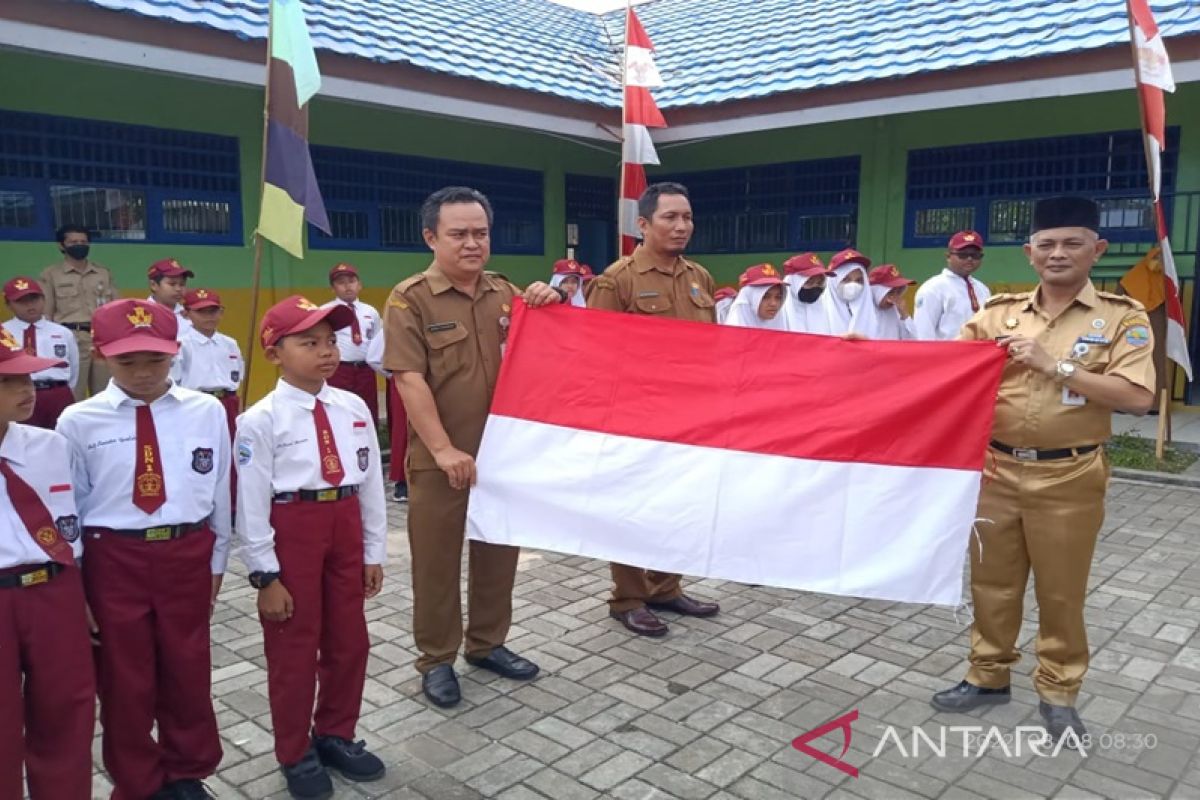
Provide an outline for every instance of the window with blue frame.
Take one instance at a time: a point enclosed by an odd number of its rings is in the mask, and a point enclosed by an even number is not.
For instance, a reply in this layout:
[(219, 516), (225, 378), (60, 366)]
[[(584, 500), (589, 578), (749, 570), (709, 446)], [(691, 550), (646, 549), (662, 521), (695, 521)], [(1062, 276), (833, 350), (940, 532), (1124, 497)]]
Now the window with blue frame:
[(95, 239), (130, 242), (240, 245), (243, 241), (238, 140), (233, 137), (0, 109), (0, 239), (52, 240), (56, 227), (69, 223), (87, 226)]
[[(912, 150), (908, 154), (905, 243), (908, 247), (944, 247), (951, 234), (964, 229), (978, 230), (989, 244), (1021, 244), (1028, 236), (1034, 202), (1039, 198), (1062, 194), (1077, 194), (1092, 197), (1101, 204), (1102, 235), (1114, 242), (1154, 241), (1155, 235), (1142, 136), (1139, 130), (1122, 131)], [(1178, 127), (1168, 128), (1168, 144), (1162, 160), (1162, 192), (1168, 199), (1174, 189), (1180, 133)]]
[(500, 254), (542, 254), (544, 250), (544, 194), (542, 173), (537, 171), (327, 146), (313, 145), (311, 149), (315, 172), (329, 216), (331, 235), (309, 226), (309, 244), (314, 249), (426, 251), (418, 210), (425, 198), (435, 190), (450, 185), (466, 185), (485, 193), (493, 207), (492, 253)]
[(678, 181), (688, 188), (696, 223), (690, 250), (697, 253), (728, 253), (819, 250), (836, 250), (855, 245), (860, 177), (860, 157), (853, 156), (707, 171), (650, 176), (651, 181)]

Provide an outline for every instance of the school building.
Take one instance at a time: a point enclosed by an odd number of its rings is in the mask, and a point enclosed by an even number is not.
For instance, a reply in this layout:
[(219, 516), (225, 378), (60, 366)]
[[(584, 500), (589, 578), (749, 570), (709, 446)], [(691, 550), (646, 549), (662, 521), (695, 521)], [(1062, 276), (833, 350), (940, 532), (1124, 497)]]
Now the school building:
[[(691, 191), (697, 226), (690, 254), (727, 284), (746, 266), (811, 249), (826, 255), (850, 245), (921, 280), (941, 270), (948, 234), (972, 226), (988, 244), (981, 277), (995, 289), (1027, 287), (1036, 280), (1021, 251), (1034, 198), (1057, 193), (1083, 193), (1100, 199), (1110, 251), (1095, 276), (1108, 289), (1154, 242), (1124, 0), (980, 3), (969, 0), (806, 0), (652, 0), (637, 6), (666, 85), (654, 93), (671, 127), (654, 133), (662, 163), (650, 176), (682, 180)], [(485, 190), (496, 208), (492, 266), (519, 283), (547, 276), (551, 263), (569, 252), (598, 268), (614, 259), (624, 11), (596, 15), (542, 0), (310, 0), (304, 4), (324, 81), (310, 109), (312, 152), (333, 235), (310, 230), (303, 261), (268, 246), (258, 307), (295, 291), (326, 300), (328, 267), (342, 259), (358, 266), (367, 288), (363, 298), (380, 308), (391, 286), (429, 264), (416, 211), (429, 191), (456, 182)], [(145, 297), (145, 268), (156, 259), (172, 256), (197, 273), (193, 283), (219, 289), (229, 310), (225, 329), (248, 346), (253, 243), (260, 188), (267, 23), (265, 0), (5, 0), (0, 18), (0, 274), (34, 273), (59, 258), (52, 231), (69, 220), (93, 228), (93, 259), (111, 268), (124, 295)], [(1192, 0), (1151, 0), (1173, 63), (1178, 90), (1168, 97), (1169, 146), (1163, 175), (1195, 364), (1200, 350), (1200, 300), (1194, 291), (1200, 246), (1200, 16)], [(258, 358), (251, 395), (260, 396), (274, 378)], [(1175, 399), (1200, 404), (1200, 395), (1178, 379)]]

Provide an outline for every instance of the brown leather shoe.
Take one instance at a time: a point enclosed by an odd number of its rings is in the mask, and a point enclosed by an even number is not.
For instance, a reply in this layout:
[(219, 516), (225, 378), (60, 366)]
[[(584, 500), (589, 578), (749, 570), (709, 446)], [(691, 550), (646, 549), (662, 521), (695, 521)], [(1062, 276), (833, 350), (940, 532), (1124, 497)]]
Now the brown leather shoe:
[(661, 637), (666, 635), (669, 627), (644, 606), (624, 612), (610, 611), (610, 616), (618, 620), (629, 630), (637, 634), (652, 637)]
[(708, 617), (717, 614), (720, 610), (719, 604), (699, 601), (682, 594), (678, 597), (664, 602), (647, 602), (647, 606), (656, 610), (672, 611), (686, 616), (701, 617)]

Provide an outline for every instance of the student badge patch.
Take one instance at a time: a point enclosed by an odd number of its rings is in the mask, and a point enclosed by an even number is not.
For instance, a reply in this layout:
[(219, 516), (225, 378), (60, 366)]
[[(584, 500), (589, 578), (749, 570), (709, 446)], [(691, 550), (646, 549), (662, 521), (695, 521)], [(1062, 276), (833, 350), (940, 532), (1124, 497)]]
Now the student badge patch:
[(245, 466), (251, 463), (252, 459), (252, 449), (249, 443), (245, 441), (239, 441), (236, 446), (236, 458), (239, 466)]
[(1150, 342), (1150, 338), (1149, 329), (1143, 325), (1135, 325), (1125, 330), (1124, 334), (1126, 342), (1131, 346), (1138, 348), (1147, 346)]
[(59, 517), (55, 521), (55, 526), (63, 538), (70, 542), (75, 542), (81, 536), (81, 529), (77, 515), (68, 515)]
[(53, 348), (54, 356), (57, 358), (65, 358), (67, 354), (67, 345), (63, 344), (55, 344)]
[(360, 471), (365, 472), (367, 471), (369, 464), (369, 450), (367, 447), (357, 448), (356, 454), (357, 456), (357, 463)]
[(199, 474), (207, 474), (211, 472), (213, 468), (213, 448), (197, 448), (192, 451), (192, 469)]

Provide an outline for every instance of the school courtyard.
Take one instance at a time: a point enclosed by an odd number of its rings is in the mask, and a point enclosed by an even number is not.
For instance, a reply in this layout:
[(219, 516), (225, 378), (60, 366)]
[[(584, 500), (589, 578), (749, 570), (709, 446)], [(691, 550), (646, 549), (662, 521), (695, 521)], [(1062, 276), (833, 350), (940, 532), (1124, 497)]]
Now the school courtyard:
[[(961, 718), (934, 712), (928, 695), (961, 679), (967, 647), (969, 611), (855, 600), (711, 581), (691, 584), (694, 594), (722, 602), (723, 613), (710, 620), (671, 620), (670, 636), (660, 641), (634, 637), (607, 616), (608, 567), (601, 562), (540, 552), (523, 553), (516, 591), (512, 648), (540, 664), (543, 673), (529, 685), (505, 681), (461, 663), (464, 702), (455, 710), (439, 710), (424, 702), (412, 664), (411, 597), (404, 507), (392, 504), (386, 589), (367, 605), (373, 647), (359, 736), (388, 763), (388, 776), (378, 783), (354, 786), (335, 778), (338, 798), (561, 800), (616, 798), (635, 800), (901, 798), (1200, 798), (1200, 490), (1115, 480), (1109, 492), (1108, 516), (1094, 562), (1088, 612), (1093, 661), (1079, 704), (1095, 743), (1086, 758), (1072, 752), (1033, 754), (1025, 730), (1019, 757), (1012, 734), (1039, 721), (1029, 677), (1037, 610), (1030, 595), (1012, 704)], [(234, 559), (213, 620), (213, 687), (226, 758), (209, 787), (222, 799), (287, 797), (273, 756), (260, 625), (254, 613), (255, 597)], [(792, 747), (793, 739), (855, 711), (850, 748), (842, 760), (860, 771), (857, 779)], [(842, 732), (836, 725), (811, 745), (835, 756), (841, 754)], [(110, 786), (97, 771), (94, 796), (107, 798)], [(914, 725), (927, 735), (914, 749)], [(945, 735), (944, 758), (931, 753)]]

